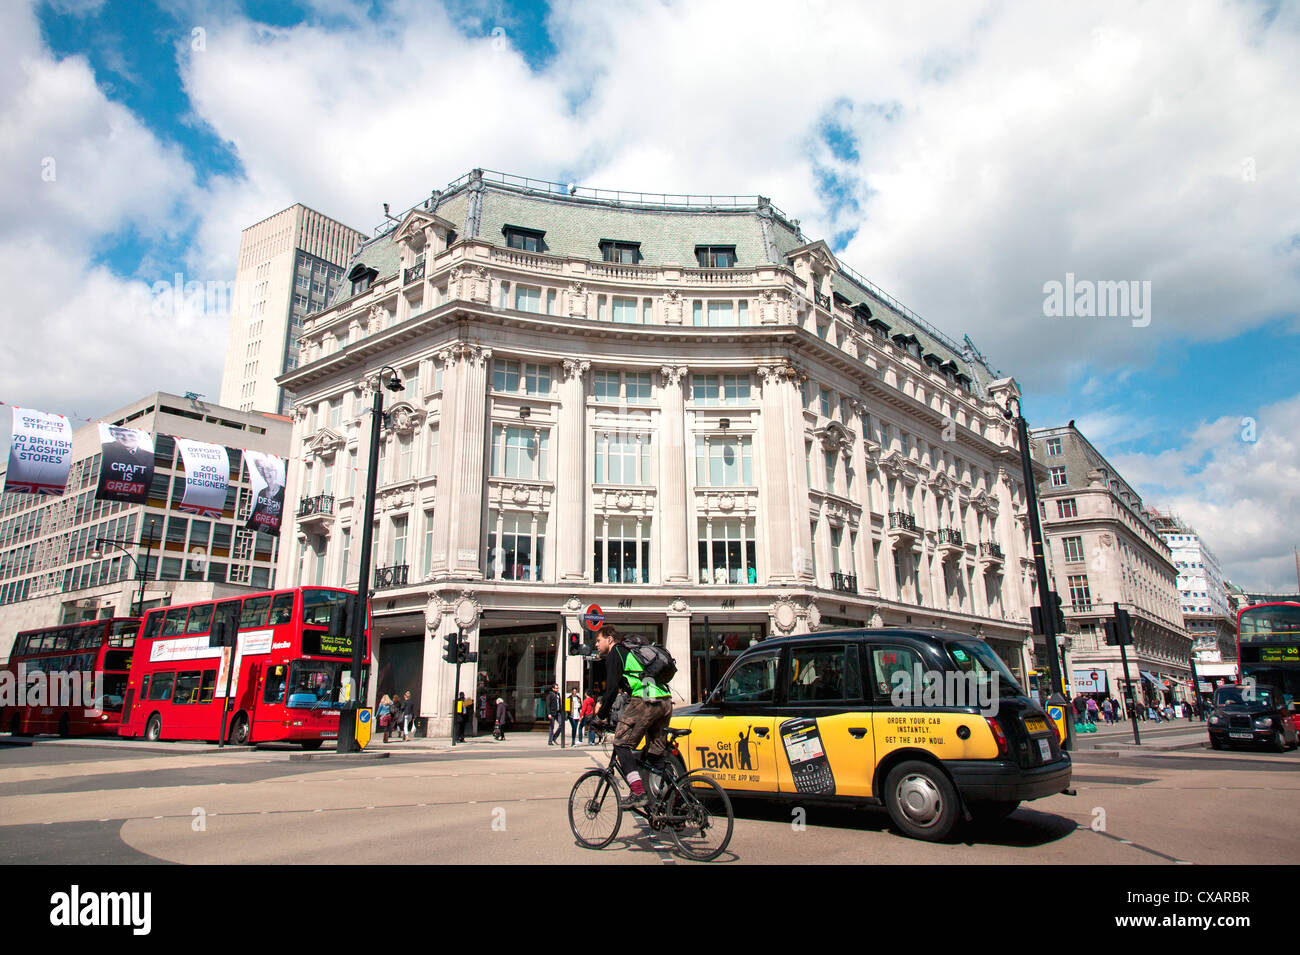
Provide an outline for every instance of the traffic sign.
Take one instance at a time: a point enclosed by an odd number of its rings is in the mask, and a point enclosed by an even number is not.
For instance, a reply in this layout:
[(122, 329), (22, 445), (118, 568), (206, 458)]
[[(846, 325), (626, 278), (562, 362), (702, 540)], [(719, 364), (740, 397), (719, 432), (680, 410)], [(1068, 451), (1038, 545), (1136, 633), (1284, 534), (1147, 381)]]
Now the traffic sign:
[(372, 718), (372, 710), (368, 708), (361, 708), (356, 711), (356, 722), (354, 736), (360, 749), (364, 750), (370, 741), (373, 727)]
[(600, 607), (594, 603), (587, 608), (583, 619), (585, 626), (594, 632), (598, 631), (602, 628), (604, 620), (604, 616)]

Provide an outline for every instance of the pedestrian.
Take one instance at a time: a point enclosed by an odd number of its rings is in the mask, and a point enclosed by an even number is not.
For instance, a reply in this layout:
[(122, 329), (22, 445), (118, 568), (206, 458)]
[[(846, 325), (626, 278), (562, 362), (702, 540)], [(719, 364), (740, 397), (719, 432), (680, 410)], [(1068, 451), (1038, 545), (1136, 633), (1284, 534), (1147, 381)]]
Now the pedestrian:
[(1089, 697), (1085, 704), (1088, 723), (1095, 724), (1098, 711), (1098, 706), (1095, 698)]
[(569, 693), (566, 699), (566, 709), (571, 728), (572, 744), (576, 746), (579, 733), (582, 699), (575, 687)]
[(585, 729), (589, 745), (595, 745), (595, 731), (592, 724), (596, 708), (596, 693), (594, 689), (589, 689), (583, 701), (581, 709), (581, 724)]
[(412, 697), (411, 691), (409, 689), (405, 691), (403, 699), (403, 726), (402, 737), (405, 742), (409, 737), (414, 735), (415, 725), (415, 703)]
[(398, 734), (399, 739), (404, 738), (404, 729), (405, 707), (403, 699), (398, 692), (393, 695), (390, 713), (391, 717), (389, 728), (390, 733)]
[(1112, 723), (1112, 711), (1111, 704), (1109, 699), (1105, 699), (1101, 706), (1101, 710), (1104, 722), (1107, 726)]
[(610, 718), (609, 722), (611, 726), (617, 726), (623, 710), (627, 704), (630, 696), (626, 690), (621, 689), (610, 709)]
[(458, 691), (453, 722), (453, 742), (464, 743), (465, 722), (468, 716), (468, 702), (463, 691)]
[(550, 725), (550, 730), (548, 740), (548, 745), (554, 745), (557, 737), (562, 739), (563, 729), (563, 718), (561, 700), (558, 690), (558, 685), (552, 684), (545, 697), (545, 713)]
[(378, 718), (380, 727), (384, 730), (384, 743), (390, 742), (393, 723), (393, 704), (391, 699), (388, 694), (384, 694), (381, 698), (378, 710)]
[(498, 741), (504, 741), (504, 726), (506, 725), (508, 712), (504, 698), (497, 697), (495, 707), (495, 720), (493, 732), (493, 738)]

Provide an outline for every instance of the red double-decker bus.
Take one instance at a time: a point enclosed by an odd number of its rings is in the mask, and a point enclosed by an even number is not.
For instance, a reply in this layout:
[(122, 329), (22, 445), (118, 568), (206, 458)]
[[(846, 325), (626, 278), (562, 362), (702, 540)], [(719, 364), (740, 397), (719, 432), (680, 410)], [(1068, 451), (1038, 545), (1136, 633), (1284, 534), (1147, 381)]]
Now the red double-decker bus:
[(139, 623), (138, 618), (107, 618), (25, 631), (18, 633), (1, 679), (9, 685), (0, 689), (0, 725), (14, 734), (57, 733), (62, 736), (116, 735)]
[[(120, 735), (151, 740), (219, 740), (232, 650), (234, 662), (226, 724), (227, 741), (237, 744), (289, 740), (312, 750), (337, 737), (342, 686), (351, 680), (353, 644), (343, 620), (351, 592), (335, 588), (309, 587), (150, 610), (141, 628), (121, 716)], [(234, 647), (222, 646), (213, 626), (219, 620), (238, 633)], [(367, 618), (363, 659), (368, 659), (370, 632)]]

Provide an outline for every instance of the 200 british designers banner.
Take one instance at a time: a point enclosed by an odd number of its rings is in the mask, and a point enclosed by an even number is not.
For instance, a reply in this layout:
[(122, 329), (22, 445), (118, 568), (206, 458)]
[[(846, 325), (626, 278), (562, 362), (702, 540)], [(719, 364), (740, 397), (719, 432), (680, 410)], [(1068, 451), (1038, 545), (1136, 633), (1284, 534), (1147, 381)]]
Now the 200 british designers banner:
[(71, 466), (72, 444), (72, 425), (65, 416), (28, 409), (13, 407), (12, 439), (4, 490), (11, 493), (63, 495)]
[(179, 510), (211, 518), (220, 518), (224, 509), (229, 480), (229, 459), (225, 446), (181, 439), (174, 440), (180, 451), (186, 472), (186, 486)]

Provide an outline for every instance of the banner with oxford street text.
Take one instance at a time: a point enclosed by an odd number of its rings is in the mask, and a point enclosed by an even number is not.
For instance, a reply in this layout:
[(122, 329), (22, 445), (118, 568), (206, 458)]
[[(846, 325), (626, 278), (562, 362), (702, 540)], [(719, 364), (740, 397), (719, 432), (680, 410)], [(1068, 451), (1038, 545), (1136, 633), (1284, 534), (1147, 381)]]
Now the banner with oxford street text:
[(99, 427), (101, 446), (101, 462), (96, 495), (97, 499), (141, 504), (146, 501), (153, 477), (154, 465), (154, 448), (152, 436), (147, 432), (100, 422)]
[(273, 536), (279, 536), (284, 506), (286, 459), (267, 453), (245, 450), (243, 457), (248, 466), (249, 477), (255, 499), (245, 528)]
[(73, 434), (71, 424), (65, 416), (28, 409), (13, 407), (12, 441), (5, 480), (4, 491), (11, 493), (62, 495), (66, 487), (71, 464)]
[(181, 454), (186, 473), (186, 486), (179, 510), (211, 518), (218, 518), (222, 516), (229, 484), (229, 459), (225, 446), (176, 438), (175, 443)]

